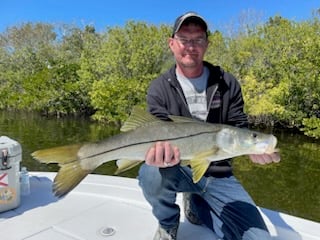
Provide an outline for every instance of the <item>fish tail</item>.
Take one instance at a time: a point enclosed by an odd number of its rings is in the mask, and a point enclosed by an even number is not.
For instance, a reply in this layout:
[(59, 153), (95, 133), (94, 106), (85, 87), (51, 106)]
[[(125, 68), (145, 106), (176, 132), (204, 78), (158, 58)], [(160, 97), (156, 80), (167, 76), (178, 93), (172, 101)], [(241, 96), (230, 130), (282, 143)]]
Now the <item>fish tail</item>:
[(78, 158), (78, 152), (82, 145), (83, 144), (77, 144), (75, 145), (71, 145), (53, 148), (35, 151), (35, 152), (31, 154), (35, 159), (42, 163), (58, 163), (60, 167), (59, 171), (56, 176), (54, 180), (53, 187), (53, 192), (55, 196), (60, 197), (68, 193), (75, 187), (90, 173), (95, 169), (82, 169), (81, 162)]
[(59, 171), (54, 180), (53, 189), (54, 196), (61, 197), (65, 195), (78, 185), (88, 174), (92, 172), (92, 170), (90, 170), (82, 169), (81, 164), (80, 166), (80, 161), (75, 161), (73, 162), (61, 165), (61, 167)]
[(82, 144), (73, 144), (75, 145), (70, 145), (40, 150), (36, 151), (31, 154), (33, 158), (42, 163), (47, 163), (45, 164), (52, 163), (58, 163), (59, 165), (64, 164), (75, 161), (78, 159), (77, 155), (79, 150), (82, 146)]

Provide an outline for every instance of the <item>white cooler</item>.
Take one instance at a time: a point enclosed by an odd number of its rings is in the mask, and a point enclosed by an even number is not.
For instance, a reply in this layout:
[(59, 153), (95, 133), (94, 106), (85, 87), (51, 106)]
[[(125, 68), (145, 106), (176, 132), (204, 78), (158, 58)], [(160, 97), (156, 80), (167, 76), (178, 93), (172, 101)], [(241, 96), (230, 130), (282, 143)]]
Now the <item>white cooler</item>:
[(0, 136), (0, 212), (6, 211), (18, 207), (20, 204), (20, 165), (22, 152), (21, 145), (17, 142), (5, 136)]

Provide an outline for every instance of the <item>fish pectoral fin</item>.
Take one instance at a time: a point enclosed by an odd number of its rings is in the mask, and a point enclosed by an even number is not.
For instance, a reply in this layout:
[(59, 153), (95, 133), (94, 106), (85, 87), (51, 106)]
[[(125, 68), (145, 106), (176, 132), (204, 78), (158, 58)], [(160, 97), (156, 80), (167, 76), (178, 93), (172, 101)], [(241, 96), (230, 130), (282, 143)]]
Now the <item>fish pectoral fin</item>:
[(202, 158), (195, 158), (190, 161), (192, 170), (193, 178), (193, 182), (196, 183), (199, 181), (206, 171), (209, 166), (210, 163), (211, 162), (206, 159)]
[(205, 173), (209, 166), (211, 162), (211, 161), (208, 160), (209, 157), (215, 154), (218, 150), (219, 149), (214, 147), (211, 150), (197, 154), (190, 160), (190, 165), (192, 170), (193, 176), (193, 182), (196, 183), (200, 180)]
[(116, 161), (116, 164), (118, 168), (115, 173), (117, 175), (130, 169), (135, 167), (136, 166), (137, 166), (142, 162), (144, 161), (138, 160), (131, 160), (125, 159), (121, 159)]

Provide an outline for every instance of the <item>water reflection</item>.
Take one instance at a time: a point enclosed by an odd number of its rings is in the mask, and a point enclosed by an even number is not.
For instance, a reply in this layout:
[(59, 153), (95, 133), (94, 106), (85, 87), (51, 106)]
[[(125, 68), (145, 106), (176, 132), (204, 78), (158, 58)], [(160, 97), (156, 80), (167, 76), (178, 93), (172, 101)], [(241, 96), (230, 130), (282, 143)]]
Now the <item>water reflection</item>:
[(242, 157), (234, 161), (235, 169), (235, 173), (251, 194), (257, 204), (265, 207), (314, 220), (320, 222), (320, 161), (319, 157), (320, 151), (320, 146), (318, 142), (303, 136), (281, 133), (274, 133), (278, 138), (281, 157), (281, 163), (263, 166), (253, 164), (246, 158)]
[(56, 171), (58, 168), (54, 165), (47, 165), (41, 164), (31, 158), (30, 154), (35, 150), (80, 142), (85, 142), (89, 141), (91, 142), (100, 140), (108, 136), (113, 135), (119, 132), (117, 128), (96, 123), (86, 118), (59, 118), (61, 119), (54, 118), (42, 117), (37, 114), (16, 112), (0, 112), (0, 135), (5, 135), (17, 141), (21, 144), (23, 150), (22, 165), (27, 166), (29, 170), (40, 171)]
[[(316, 221), (320, 222), (320, 184), (319, 180), (320, 172), (320, 146), (319, 142), (300, 135), (291, 134), (287, 134), (283, 132), (276, 132), (275, 134), (278, 138), (282, 162), (266, 166), (262, 166), (251, 163), (246, 156), (234, 159), (235, 174), (250, 193), (258, 205), (267, 208), (284, 212)], [(5, 135), (17, 141), (22, 145), (23, 153), (22, 165), (27, 166), (30, 171), (55, 171), (59, 168), (55, 165), (49, 165), (41, 164), (31, 158), (30, 154), (36, 150), (55, 146), (90, 141), (97, 141), (119, 132), (119, 129), (112, 126), (108, 126), (96, 123), (84, 118), (65, 118), (61, 119), (42, 117), (36, 114), (11, 112), (0, 112), (0, 136)], [(95, 171), (96, 173), (112, 175), (116, 169), (114, 161), (101, 166)], [(125, 172), (122, 176), (135, 177), (137, 173), (137, 167), (131, 171)]]

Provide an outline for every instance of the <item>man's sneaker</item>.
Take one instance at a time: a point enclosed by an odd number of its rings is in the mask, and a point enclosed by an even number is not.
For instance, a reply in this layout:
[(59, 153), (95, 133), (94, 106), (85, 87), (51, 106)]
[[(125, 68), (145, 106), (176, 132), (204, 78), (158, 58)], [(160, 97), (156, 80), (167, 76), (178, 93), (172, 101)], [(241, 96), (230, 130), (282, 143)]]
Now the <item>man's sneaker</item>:
[(187, 218), (190, 223), (197, 225), (202, 225), (203, 223), (198, 217), (197, 215), (193, 213), (191, 208), (190, 203), (191, 193), (184, 192), (183, 195), (183, 204), (185, 217)]
[(163, 229), (161, 226), (159, 226), (153, 239), (154, 240), (176, 240), (177, 238), (177, 233), (178, 227), (173, 228), (168, 230)]

